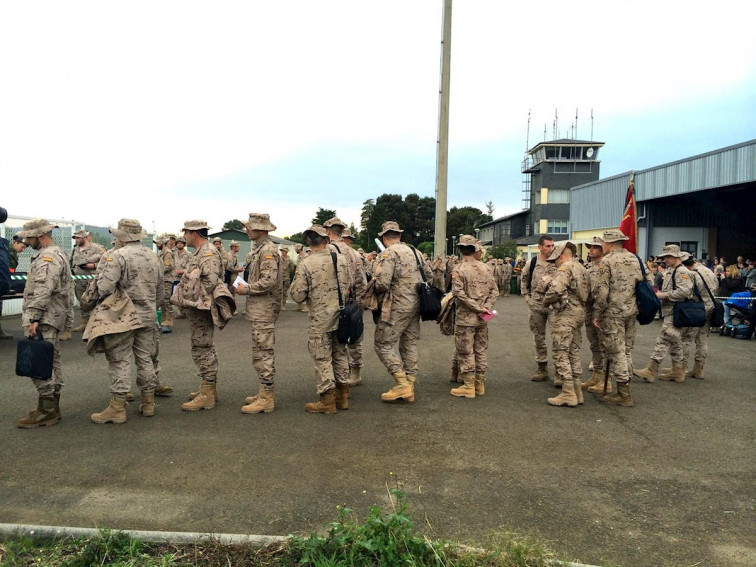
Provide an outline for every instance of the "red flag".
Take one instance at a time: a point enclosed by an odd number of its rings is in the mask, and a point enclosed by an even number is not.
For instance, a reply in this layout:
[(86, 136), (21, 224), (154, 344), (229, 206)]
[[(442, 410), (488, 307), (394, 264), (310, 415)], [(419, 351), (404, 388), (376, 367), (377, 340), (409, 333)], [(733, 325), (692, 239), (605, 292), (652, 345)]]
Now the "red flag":
[(636, 255), (638, 246), (637, 215), (634, 193), (634, 173), (631, 178), (627, 192), (624, 212), (619, 229), (630, 239), (624, 243), (624, 248)]

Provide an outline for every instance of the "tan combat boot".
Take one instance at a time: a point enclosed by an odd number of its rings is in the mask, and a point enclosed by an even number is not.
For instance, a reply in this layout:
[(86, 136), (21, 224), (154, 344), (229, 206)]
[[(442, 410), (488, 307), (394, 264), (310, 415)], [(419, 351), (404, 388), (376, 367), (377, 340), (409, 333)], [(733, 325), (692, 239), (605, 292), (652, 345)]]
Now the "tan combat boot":
[(548, 362), (538, 362), (538, 369), (537, 373), (531, 376), (531, 381), (538, 382), (546, 381), (549, 378), (548, 373)]
[(463, 382), (461, 386), (451, 389), (450, 394), (456, 397), (471, 398), (475, 398), (476, 394), (475, 389), (475, 373), (460, 373), (460, 378)]
[(273, 412), (275, 408), (274, 387), (272, 386), (263, 386), (261, 383), (261, 388), (257, 396), (253, 396), (255, 399), (249, 404), (242, 407), (241, 411), (246, 414), (269, 413)]
[(562, 392), (557, 396), (552, 398), (548, 398), (547, 401), (550, 405), (561, 406), (576, 407), (578, 404), (578, 400), (574, 388), (574, 383), (571, 379), (569, 380), (563, 381)]
[(481, 396), (485, 395), (485, 374), (475, 374), (475, 396)]
[(348, 407), (349, 389), (351, 387), (347, 384), (336, 383), (335, 401), (335, 405), (338, 410), (347, 410), (349, 406)]
[(404, 399), (409, 402), (414, 402), (414, 389), (407, 376), (403, 371), (393, 374), (395, 385), (385, 393), (381, 394), (382, 401), (394, 401), (400, 399)]
[(173, 392), (173, 388), (168, 385), (158, 382), (153, 393), (157, 396), (166, 397), (170, 397)]
[(686, 378), (704, 379), (704, 362), (695, 361), (694, 365), (693, 370), (689, 371), (685, 374)]
[(581, 385), (582, 381), (580, 376), (573, 376), (573, 389), (575, 393), (577, 400), (579, 406), (584, 403), (583, 391)]
[(145, 417), (153, 417), (155, 413), (155, 391), (142, 391), (142, 400), (139, 406), (139, 412)]
[(307, 403), (305, 406), (305, 411), (311, 413), (318, 413), (333, 414), (337, 413), (337, 410), (335, 402), (335, 388), (331, 388), (319, 396), (319, 402)]
[(87, 325), (89, 318), (89, 316), (82, 316), (81, 322), (80, 322), (79, 326), (76, 327), (70, 330), (73, 332), (83, 332), (85, 329)]
[(67, 341), (71, 339), (71, 329), (67, 327), (63, 330), (63, 331), (59, 336), (59, 340), (62, 341)]
[[(604, 378), (602, 375), (601, 381), (598, 383), (591, 386), (587, 388), (587, 392), (594, 393), (604, 394)], [(606, 393), (612, 393), (612, 382), (611, 378), (606, 381)]]
[(585, 390), (597, 384), (603, 384), (604, 375), (602, 371), (598, 369), (594, 369), (591, 376), (588, 381), (581, 383), (581, 388)]
[(608, 404), (628, 407), (632, 407), (634, 404), (631, 396), (628, 382), (617, 382), (617, 394), (613, 395), (608, 395), (601, 398), (601, 401)]
[(19, 419), (16, 424), (18, 428), (29, 429), (45, 426), (49, 426), (57, 424), (61, 420), (59, 411), (56, 411), (56, 398), (52, 396), (39, 396), (37, 409), (30, 412), (27, 417)]
[(659, 376), (660, 380), (666, 381), (685, 382), (685, 369), (681, 362), (673, 362), (673, 366), (670, 372)]
[[(194, 400), (200, 393), (199, 389), (198, 391), (194, 392), (190, 392), (188, 395), (188, 399), (190, 400)], [(219, 400), (218, 398), (217, 385), (217, 381), (214, 385), (214, 392), (215, 400), (216, 404)]]
[(654, 382), (656, 379), (656, 375), (659, 368), (659, 362), (651, 358), (647, 367), (639, 370), (635, 369), (633, 371), (634, 375), (643, 379), (647, 382)]
[[(675, 373), (674, 372), (674, 363), (672, 368), (666, 368), (660, 369), (659, 375), (659, 379), (664, 380), (663, 376), (671, 374)], [(682, 366), (685, 374), (687, 374), (687, 359), (683, 359)]]
[(350, 367), (350, 374), (347, 383), (350, 386), (358, 386), (362, 384), (361, 371), (361, 367)]
[(264, 385), (260, 382), (259, 387), (258, 394), (253, 395), (245, 398), (245, 403), (247, 404), (251, 404), (255, 402), (260, 396), (262, 393), (264, 389)]
[(125, 398), (117, 398), (116, 396), (112, 396), (108, 407), (100, 413), (91, 414), (91, 420), (97, 424), (104, 424), (108, 423), (121, 424), (127, 422), (126, 403)]
[(197, 411), (203, 409), (212, 409), (215, 407), (216, 399), (216, 387), (215, 383), (211, 383), (203, 380), (198, 395), (194, 397), (191, 401), (183, 403), (180, 408), (185, 411)]

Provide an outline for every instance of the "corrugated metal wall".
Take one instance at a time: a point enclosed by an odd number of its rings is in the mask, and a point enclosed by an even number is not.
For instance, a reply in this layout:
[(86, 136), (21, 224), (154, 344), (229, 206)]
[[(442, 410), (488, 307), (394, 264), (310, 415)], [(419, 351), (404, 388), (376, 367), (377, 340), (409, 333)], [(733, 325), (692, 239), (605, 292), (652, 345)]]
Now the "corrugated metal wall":
[(570, 213), (571, 231), (589, 230), (597, 228), (617, 227), (624, 209), (626, 192), (631, 178), (631, 173), (627, 173), (572, 189), (571, 194)]

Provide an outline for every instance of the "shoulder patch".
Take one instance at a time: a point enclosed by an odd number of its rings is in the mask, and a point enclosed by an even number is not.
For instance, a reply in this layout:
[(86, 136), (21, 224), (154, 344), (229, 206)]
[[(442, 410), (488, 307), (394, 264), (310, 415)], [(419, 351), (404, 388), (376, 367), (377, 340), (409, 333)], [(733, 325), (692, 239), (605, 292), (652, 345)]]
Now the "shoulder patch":
[(215, 255), (211, 252), (209, 252), (205, 254), (205, 257), (209, 257)]
[(105, 260), (109, 262), (111, 262), (113, 260), (112, 257), (106, 257)]
[(561, 272), (566, 271), (566, 268), (564, 266), (557, 268), (557, 271)]
[(387, 258), (389, 257), (388, 253), (382, 253), (381, 256), (383, 258)]
[(46, 262), (52, 262), (52, 258), (50, 257), (43, 257), (42, 260)]
[(681, 274), (681, 277), (684, 279), (689, 279), (689, 275), (687, 274)]
[(164, 260), (164, 265), (170, 266), (169, 265), (172, 263), (168, 260), (166, 260), (165, 262)]
[(271, 255), (267, 255), (263, 258), (266, 260), (274, 259), (273, 258), (273, 256)]

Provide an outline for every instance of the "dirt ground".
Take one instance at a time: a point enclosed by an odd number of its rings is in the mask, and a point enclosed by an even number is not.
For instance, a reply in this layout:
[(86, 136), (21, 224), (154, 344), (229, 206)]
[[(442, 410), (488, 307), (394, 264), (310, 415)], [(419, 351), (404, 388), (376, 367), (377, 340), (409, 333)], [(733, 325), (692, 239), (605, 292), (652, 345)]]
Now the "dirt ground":
[[(606, 407), (588, 394), (585, 405), (574, 409), (547, 406), (546, 398), (556, 393), (552, 384), (531, 382), (533, 349), (522, 298), (514, 296), (498, 299), (499, 316), (490, 324), (490, 364), (486, 396), (472, 400), (450, 397), (448, 377), (453, 345), (432, 323), (422, 323), (421, 366), (415, 404), (384, 404), (378, 397), (392, 382), (372, 350), (373, 325), (366, 316), (364, 385), (354, 389), (349, 410), (333, 416), (305, 414), (303, 404), (316, 398), (314, 376), (306, 344), (306, 315), (290, 310), (282, 313), (277, 326), (277, 408), (275, 413), (249, 416), (239, 412), (245, 396), (257, 391), (248, 344), (250, 324), (239, 315), (215, 337), (221, 363), (218, 406), (212, 411), (183, 413), (178, 406), (198, 383), (189, 354), (188, 322), (181, 319), (161, 343), (162, 378), (177, 392), (172, 398), (159, 398), (155, 418), (142, 418), (131, 403), (127, 424), (100, 426), (91, 423), (88, 415), (105, 407), (108, 397), (107, 366), (103, 354), (90, 359), (79, 340), (61, 344), (65, 383), (61, 403), (64, 419), (59, 425), (35, 430), (17, 430), (13, 424), (37, 402), (31, 382), (14, 376), (15, 342), (0, 342), (0, 440), (0, 522), (131, 529), (272, 534), (309, 533), (336, 519), (336, 505), (347, 505), (363, 517), (372, 503), (388, 507), (387, 488), (401, 480), (416, 524), (427, 534), (483, 544), (495, 531), (510, 530), (541, 537), (564, 558), (626, 566), (756, 565), (756, 454), (754, 450), (756, 374), (753, 362), (756, 342), (713, 336), (705, 381), (632, 383), (635, 408)], [(640, 329), (634, 357), (638, 367), (646, 364), (659, 326), (657, 322)], [(20, 337), (19, 318), (3, 320), (5, 330)], [(587, 369), (589, 350), (584, 342), (583, 358)]]

